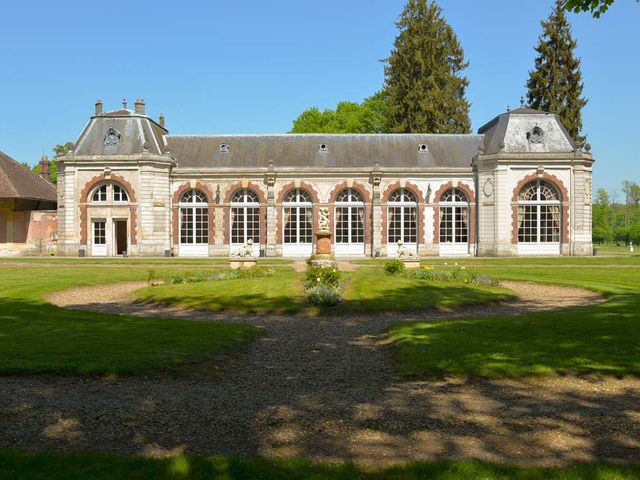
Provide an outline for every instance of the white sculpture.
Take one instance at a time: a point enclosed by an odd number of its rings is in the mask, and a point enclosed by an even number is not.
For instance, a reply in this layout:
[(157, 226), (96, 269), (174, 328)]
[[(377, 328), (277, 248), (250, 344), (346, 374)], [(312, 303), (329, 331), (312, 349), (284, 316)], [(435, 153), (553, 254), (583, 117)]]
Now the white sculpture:
[(402, 240), (398, 240), (397, 245), (398, 243), (398, 247), (397, 254), (399, 259), (412, 259), (416, 258), (416, 253), (404, 246), (404, 242)]
[(253, 239), (248, 239), (247, 244), (241, 247), (230, 255), (233, 257), (244, 258), (249, 258), (253, 257)]
[(329, 210), (327, 207), (323, 207), (319, 209), (319, 230), (324, 231), (328, 231), (330, 230), (329, 223)]

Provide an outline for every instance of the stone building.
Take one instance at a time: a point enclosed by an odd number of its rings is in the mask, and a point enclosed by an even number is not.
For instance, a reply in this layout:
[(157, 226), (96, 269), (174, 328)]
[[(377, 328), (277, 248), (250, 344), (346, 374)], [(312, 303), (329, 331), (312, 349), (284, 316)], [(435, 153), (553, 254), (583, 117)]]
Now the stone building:
[(123, 255), (227, 256), (252, 240), (255, 256), (307, 257), (312, 254), (319, 208), (329, 208), (335, 256), (395, 256), (399, 241), (420, 255), (471, 255), (494, 256), (533, 255), (591, 255), (591, 189), (592, 155), (575, 145), (556, 115), (523, 108), (503, 113), (479, 129), (478, 134), (452, 135), (418, 134), (310, 134), (210, 135), (204, 136), (170, 135), (161, 116), (157, 121), (146, 115), (144, 101), (136, 100), (134, 110), (125, 108), (104, 113), (101, 100), (71, 152), (58, 162), (59, 254), (107, 256)]
[(54, 253), (57, 239), (56, 204), (56, 190), (49, 180), (49, 162), (46, 156), (42, 158), (40, 164), (41, 177), (39, 176), (4, 153), (0, 151), (0, 256), (21, 255), (33, 255)]

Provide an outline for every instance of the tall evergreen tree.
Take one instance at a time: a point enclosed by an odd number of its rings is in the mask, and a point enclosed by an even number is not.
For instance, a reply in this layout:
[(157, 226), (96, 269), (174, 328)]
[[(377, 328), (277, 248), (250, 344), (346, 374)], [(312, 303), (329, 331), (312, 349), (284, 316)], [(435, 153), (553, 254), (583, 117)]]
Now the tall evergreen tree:
[(580, 67), (580, 59), (574, 56), (574, 50), (578, 44), (572, 36), (571, 27), (566, 17), (563, 5), (563, 0), (556, 0), (555, 7), (547, 20), (541, 22), (543, 33), (539, 38), (539, 43), (535, 49), (538, 55), (535, 60), (535, 69), (529, 72), (529, 79), (527, 83), (528, 92), (527, 96), (530, 107), (551, 112), (557, 114), (573, 139), (582, 144), (586, 140), (582, 133), (582, 122), (581, 111), (588, 101), (582, 96), (583, 88)]
[(466, 133), (470, 132), (469, 103), (464, 95), (469, 82), (461, 73), (469, 65), (464, 59), (464, 52), (453, 29), (441, 16), (442, 10), (435, 2), (427, 0), (409, 0), (396, 24), (398, 32), (390, 57), (386, 59), (385, 74), (385, 88), (387, 95), (387, 119), (391, 133)]

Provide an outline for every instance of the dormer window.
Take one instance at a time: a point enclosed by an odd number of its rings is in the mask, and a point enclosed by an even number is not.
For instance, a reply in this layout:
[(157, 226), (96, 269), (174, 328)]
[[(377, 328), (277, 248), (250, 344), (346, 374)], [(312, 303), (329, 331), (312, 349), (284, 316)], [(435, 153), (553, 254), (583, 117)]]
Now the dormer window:
[(543, 130), (539, 127), (535, 126), (531, 131), (527, 133), (527, 138), (530, 143), (542, 143), (544, 134)]
[(423, 143), (419, 145), (418, 151), (422, 153), (427, 153), (428, 151), (428, 145), (424, 143)]
[(326, 143), (321, 143), (319, 146), (319, 152), (328, 152), (328, 147)]
[(219, 147), (219, 152), (224, 153), (226, 153), (230, 151), (230, 148), (228, 144), (226, 143), (221, 143)]

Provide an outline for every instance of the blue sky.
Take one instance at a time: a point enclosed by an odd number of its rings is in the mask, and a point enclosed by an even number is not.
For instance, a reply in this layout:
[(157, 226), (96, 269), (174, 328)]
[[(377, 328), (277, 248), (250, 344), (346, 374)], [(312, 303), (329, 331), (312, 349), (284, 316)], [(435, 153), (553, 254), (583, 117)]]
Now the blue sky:
[[(57, 2), (24, 0), (3, 4), (3, 27), (0, 32), (0, 149), (20, 161), (36, 163), (44, 148), (47, 154), (55, 144), (75, 139), (92, 113), (95, 100), (102, 97), (106, 110), (120, 107), (122, 98), (145, 98), (148, 112), (155, 117), (164, 112), (171, 133), (237, 133), (282, 132), (289, 130), (293, 119), (308, 106), (331, 107), (341, 100), (360, 100), (379, 89), (383, 81), (383, 60), (389, 53), (396, 33), (395, 24), (405, 0), (367, 0), (277, 1), (113, 0), (106, 2), (61, 0)], [(640, 180), (637, 139), (640, 135), (640, 55), (640, 4), (634, 0), (618, 0), (599, 21), (587, 14), (570, 15), (580, 55), (588, 105), (583, 112), (585, 130), (597, 161), (593, 186), (616, 190), (623, 179)], [(471, 120), (474, 130), (510, 106), (517, 107), (534, 57), (533, 48), (541, 31), (539, 20), (548, 16), (553, 0), (484, 0), (440, 0), (446, 18), (457, 32), (470, 65), (466, 73), (470, 81)]]

